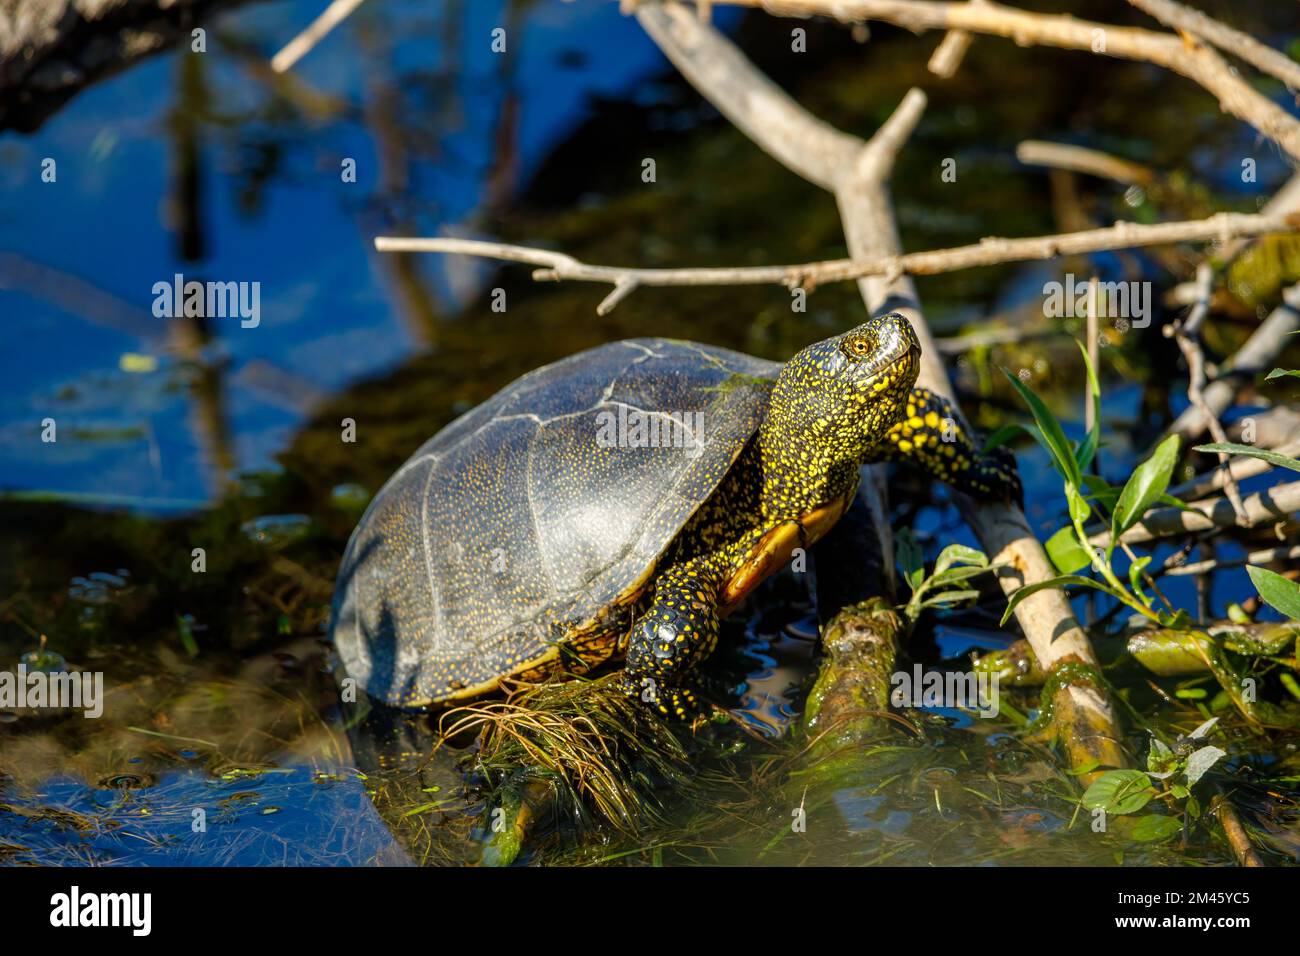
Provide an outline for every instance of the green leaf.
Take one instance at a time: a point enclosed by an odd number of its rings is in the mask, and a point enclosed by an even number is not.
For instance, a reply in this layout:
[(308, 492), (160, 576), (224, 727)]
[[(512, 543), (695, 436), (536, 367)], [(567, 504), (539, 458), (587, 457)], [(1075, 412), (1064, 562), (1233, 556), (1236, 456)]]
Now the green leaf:
[(1088, 396), (1091, 402), (1093, 412), (1092, 417), (1093, 425), (1079, 447), (1077, 455), (1080, 471), (1086, 471), (1097, 452), (1100, 442), (1101, 412), (1100, 387), (1098, 378), (1090, 357), (1084, 344), (1076, 340), (1082, 354), (1087, 371), (1088, 387)]
[(944, 548), (936, 560), (934, 576), (939, 576), (956, 564), (963, 564), (977, 566), (981, 568), (988, 567), (988, 558), (984, 553), (976, 549), (960, 544), (954, 543)]
[(1084, 497), (1072, 483), (1066, 482), (1064, 490), (1069, 514), (1073, 523), (1081, 525), (1087, 521), (1091, 514), (1091, 508)]
[[(1087, 474), (1084, 477), (1086, 496), (1102, 506), (1108, 510), (1113, 510), (1121, 494), (1121, 489), (1111, 486), (1098, 476)], [(1160, 504), (1186, 511), (1192, 510), (1188, 504), (1165, 492), (1156, 500)]]
[(1128, 577), (1132, 590), (1149, 606), (1151, 602), (1142, 588), (1141, 579), (1142, 573), (1152, 560), (1152, 555), (1142, 556), (1131, 562), (1128, 571)]
[(1091, 553), (1079, 544), (1073, 526), (1065, 526), (1052, 535), (1045, 543), (1045, 549), (1057, 570), (1064, 575), (1071, 574), (1091, 565)]
[(919, 544), (913, 532), (907, 528), (902, 528), (896, 535), (896, 559), (910, 588), (915, 592), (923, 578), (924, 572), (923, 555)]
[(1285, 455), (1252, 446), (1233, 443), (1210, 443), (1210, 444), (1195, 446), (1195, 451), (1231, 454), (1246, 456), (1261, 459), (1277, 466), (1286, 468), (1296, 471), (1300, 471), (1300, 461)]
[(949, 569), (940, 574), (933, 575), (927, 582), (927, 588), (940, 588), (962, 582), (992, 570), (988, 567), (958, 566)]
[(1007, 609), (1001, 620), (1001, 624), (1005, 625), (1015, 607), (1033, 593), (1050, 588), (1060, 588), (1066, 585), (1074, 585), (1090, 587), (1099, 590), (1124, 603), (1128, 603), (1123, 594), (1106, 584), (1084, 576), (1069, 574), (1021, 587), (1010, 598)]
[(1194, 786), (1198, 781), (1214, 764), (1227, 755), (1224, 750), (1216, 746), (1206, 746), (1195, 751), (1188, 757), (1186, 767), (1186, 775), (1189, 787)]
[(921, 609), (938, 606), (947, 607), (967, 601), (972, 601), (980, 596), (977, 590), (948, 590), (927, 598), (919, 605)]
[(1073, 449), (1057, 419), (1037, 395), (1007, 370), (1003, 369), (1004, 374), (1029, 407), (1037, 426), (1037, 431), (1030, 431), (1049, 453), (1061, 474), (1077, 488), (1082, 486), (1082, 474)]
[(1147, 760), (1147, 772), (1157, 779), (1165, 779), (1177, 772), (1180, 768), (1182, 762), (1174, 752), (1159, 739), (1153, 737)]
[(1136, 812), (1144, 807), (1153, 796), (1151, 781), (1147, 774), (1137, 770), (1108, 770), (1089, 786), (1081, 799), (1084, 807), (1088, 809), (1103, 809), (1109, 814), (1122, 815)]
[(1146, 511), (1167, 489), (1179, 452), (1180, 437), (1176, 434), (1169, 436), (1158, 445), (1152, 456), (1137, 467), (1122, 491), (1112, 518), (1112, 541), (1116, 540), (1143, 517)]
[(1293, 370), (1278, 368), (1274, 368), (1265, 378), (1266, 381), (1285, 376), (1295, 377), (1300, 378), (1300, 370)]
[(1285, 616), (1300, 621), (1300, 585), (1268, 569), (1248, 565), (1246, 569), (1256, 589), (1264, 601)]
[(1133, 839), (1142, 842), (1154, 842), (1167, 839), (1179, 833), (1182, 829), (1182, 825), (1179, 819), (1175, 817), (1156, 814), (1147, 814), (1138, 819), (1131, 832)]

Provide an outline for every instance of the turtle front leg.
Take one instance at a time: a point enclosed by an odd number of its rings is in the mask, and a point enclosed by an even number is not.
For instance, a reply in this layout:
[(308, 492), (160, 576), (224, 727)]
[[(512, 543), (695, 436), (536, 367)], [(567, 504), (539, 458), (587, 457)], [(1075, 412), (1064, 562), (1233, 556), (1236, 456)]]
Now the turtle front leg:
[(693, 558), (671, 566), (657, 576), (651, 605), (635, 623), (629, 638), (623, 687), (626, 693), (647, 703), (663, 715), (689, 721), (703, 712), (694, 688), (694, 669), (710, 655), (717, 645), (719, 629), (717, 598), (720, 588), (720, 574), (705, 560)]
[(1005, 447), (999, 447), (984, 455), (969, 425), (957, 407), (947, 399), (925, 388), (917, 387), (908, 395), (904, 417), (890, 429), (868, 457), (868, 461), (891, 460), (909, 462), (957, 489), (978, 499), (1023, 502), (1023, 492), (1014, 457)]

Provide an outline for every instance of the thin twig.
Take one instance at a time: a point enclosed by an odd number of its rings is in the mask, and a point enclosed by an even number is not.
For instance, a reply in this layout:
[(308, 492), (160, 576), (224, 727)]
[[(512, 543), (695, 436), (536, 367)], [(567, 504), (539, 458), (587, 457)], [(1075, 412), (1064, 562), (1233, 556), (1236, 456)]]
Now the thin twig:
[(917, 32), (930, 29), (959, 30), (1008, 38), (1021, 46), (1038, 45), (1077, 50), (1159, 65), (1195, 81), (1217, 98), (1221, 109), (1243, 120), (1279, 145), (1294, 158), (1300, 159), (1300, 122), (1245, 82), (1210, 45), (1186, 43), (1183, 38), (1168, 33), (1083, 20), (1064, 15), (1033, 13), (994, 3), (975, 4), (929, 0), (721, 0), (734, 5), (762, 8), (776, 15), (828, 15), (846, 22), (882, 20)]
[[(1168, 491), (1170, 495), (1183, 501), (1191, 501), (1222, 489), (1228, 473), (1238, 482), (1270, 471), (1274, 467), (1264, 459), (1244, 456), (1234, 456), (1226, 467), (1219, 467), (1196, 476)], [(1293, 457), (1300, 455), (1300, 440), (1294, 440), (1271, 449), (1282, 455)]]
[[(1209, 313), (1213, 285), (1214, 271), (1209, 263), (1203, 262), (1197, 267), (1197, 300), (1186, 320), (1174, 323), (1171, 331), (1188, 365), (1189, 375), (1187, 394), (1193, 406), (1199, 408), (1215, 442), (1226, 443), (1228, 438), (1218, 417), (1205, 399), (1204, 392), (1206, 381), (1204, 353), (1200, 344), (1199, 330)], [(1221, 451), (1218, 455), (1224, 478), (1224, 491), (1233, 508), (1239, 526), (1245, 526), (1246, 518), (1238, 485), (1227, 466), (1230, 457)]]
[(1300, 546), (1291, 546), (1253, 551), (1240, 558), (1207, 560), (1166, 568), (1160, 574), (1171, 576), (1198, 575), (1211, 571), (1250, 565), (1264, 566), (1281, 562), (1291, 562), (1300, 557)]
[(1035, 140), (1024, 140), (1016, 146), (1016, 157), (1021, 163), (1082, 173), (1131, 185), (1148, 185), (1156, 179), (1155, 173), (1149, 167), (1110, 155), (1101, 151), (1075, 145)]
[(283, 73), (291, 68), (308, 53), (329, 33), (360, 6), (364, 0), (334, 0), (311, 24), (281, 49), (271, 60), (271, 68), (278, 73)]
[[(955, 75), (973, 39), (969, 32), (962, 30), (950, 30), (944, 37), (933, 53), (927, 64), (929, 71), (942, 78), (947, 79)], [(978, 4), (985, 2), (985, 0), (967, 0), (971, 3)]]
[[(1230, 527), (1237, 524), (1237, 512), (1227, 498), (1215, 498), (1194, 503), (1186, 509), (1172, 507), (1151, 511), (1135, 526), (1124, 533), (1122, 539), (1130, 543), (1139, 543), (1167, 536)], [(1300, 481), (1281, 484), (1247, 496), (1241, 504), (1246, 521), (1245, 528), (1287, 521), (1295, 512), (1300, 511)], [(1096, 547), (1106, 547), (1110, 540), (1110, 531), (1102, 530), (1089, 536), (1089, 543)]]
[(1131, 4), (1168, 26), (1184, 31), (1212, 44), (1282, 81), (1292, 91), (1300, 91), (1300, 65), (1284, 54), (1260, 42), (1248, 35), (1213, 19), (1200, 11), (1170, 0), (1128, 0)]
[[(1300, 213), (1271, 216), (1259, 214), (1219, 213), (1205, 219), (1154, 224), (1119, 222), (1105, 228), (1019, 239), (987, 238), (976, 244), (931, 251), (780, 265), (696, 268), (646, 268), (588, 264), (564, 253), (504, 243), (448, 237), (375, 237), (377, 251), (457, 253), (542, 266), (533, 276), (538, 281), (568, 280), (639, 286), (716, 286), (777, 284), (790, 288), (810, 288), (832, 282), (907, 275), (929, 275), (996, 264), (1187, 241), (1222, 241), (1234, 237), (1293, 232), (1300, 229)], [(876, 163), (880, 157), (893, 155), (883, 139), (874, 141), (870, 152), (854, 152), (853, 163)], [(887, 123), (879, 135), (894, 136)], [(607, 301), (601, 315), (613, 307)], [(633, 290), (628, 288), (613, 304)], [(894, 114), (906, 118), (908, 110)]]
[[(1274, 359), (1290, 341), (1288, 335), (1300, 328), (1300, 283), (1282, 291), (1282, 301), (1259, 326), (1236, 353), (1226, 362), (1220, 364), (1218, 378), (1203, 390), (1203, 401), (1215, 416), (1223, 414), (1232, 404), (1242, 377), (1266, 371)], [(1209, 419), (1200, 406), (1193, 405), (1182, 412), (1165, 434), (1179, 434), (1185, 439), (1195, 438), (1208, 427)]]

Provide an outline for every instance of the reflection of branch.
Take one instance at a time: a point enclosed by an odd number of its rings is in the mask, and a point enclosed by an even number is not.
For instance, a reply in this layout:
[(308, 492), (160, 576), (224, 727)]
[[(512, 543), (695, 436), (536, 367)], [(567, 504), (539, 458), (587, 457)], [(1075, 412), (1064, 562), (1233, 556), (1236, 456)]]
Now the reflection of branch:
[(35, 299), (41, 300), (97, 326), (109, 328), (147, 343), (152, 347), (159, 347), (168, 333), (168, 324), (151, 317), (148, 312), (111, 294), (73, 274), (44, 265), (14, 253), (0, 251), (0, 291), (23, 293)]
[(272, 69), (278, 73), (286, 72), (317, 45), (323, 38), (360, 6), (363, 0), (332, 0), (331, 4), (304, 30), (281, 49), (271, 60)]
[[(534, 273), (534, 279), (551, 281), (568, 280), (609, 283), (617, 287), (597, 310), (603, 315), (638, 286), (679, 286), (775, 284), (810, 287), (831, 282), (868, 278), (934, 274), (1002, 263), (1188, 241), (1223, 240), (1300, 230), (1300, 214), (1279, 215), (1219, 213), (1206, 219), (1154, 224), (1120, 222), (1105, 228), (1019, 239), (987, 238), (976, 244), (940, 250), (903, 254), (874, 254), (869, 257), (785, 265), (700, 268), (640, 268), (588, 264), (562, 253), (501, 243), (453, 238), (376, 237), (375, 246), (378, 251), (460, 253), (546, 267)], [(873, 139), (870, 154), (867, 147), (849, 159), (850, 165), (870, 165), (892, 159), (893, 153), (881, 139)], [(901, 128), (915, 122), (913, 114), (924, 108), (924, 96), (914, 89), (893, 117)], [(820, 158), (799, 164), (812, 176), (825, 172)], [(845, 180), (838, 178), (833, 190), (838, 197), (844, 194)], [(877, 136), (890, 130), (887, 124)]]
[[(918, 120), (926, 100), (920, 91), (912, 90), (872, 140), (865, 144), (822, 123), (769, 81), (721, 35), (676, 3), (638, 7), (636, 17), (668, 57), (710, 102), (768, 152), (795, 171), (835, 192), (851, 255), (855, 257), (899, 258), (899, 238), (886, 184), (896, 155)], [(959, 495), (967, 518), (995, 564), (1008, 567), (999, 580), (1006, 592), (1054, 576), (1055, 571), (1019, 508), (1005, 505), (976, 504)], [(1125, 765), (1118, 722), (1104, 690), (1068, 682), (1056, 697), (1054, 722), (1076, 766)], [(1063, 592), (1049, 589), (1030, 596), (1016, 607), (1016, 617), (1046, 671), (1070, 658), (1095, 665), (1096, 657)], [(911, 320), (923, 348), (919, 383), (951, 399), (952, 391), (910, 280), (896, 271), (882, 275), (863, 275), (858, 284), (871, 313), (895, 307)], [(802, 129), (817, 138), (806, 143), (788, 138)]]
[(1217, 97), (1221, 109), (1245, 121), (1276, 142), (1294, 158), (1300, 159), (1300, 122), (1243, 81), (1209, 45), (1191, 44), (1172, 34), (1081, 20), (1070, 16), (1032, 13), (990, 2), (980, 4), (915, 0), (720, 0), (737, 5), (763, 8), (774, 14), (829, 15), (844, 21), (881, 20), (915, 31), (931, 29), (958, 30), (1004, 37), (1022, 46), (1037, 45), (1096, 52), (1103, 55), (1155, 64), (1192, 79)]
[(1170, 0), (1128, 0), (1131, 4), (1168, 26), (1190, 33), (1251, 64), (1261, 71), (1282, 80), (1292, 91), (1300, 91), (1300, 65), (1282, 53), (1259, 42), (1249, 35), (1220, 23), (1197, 10)]

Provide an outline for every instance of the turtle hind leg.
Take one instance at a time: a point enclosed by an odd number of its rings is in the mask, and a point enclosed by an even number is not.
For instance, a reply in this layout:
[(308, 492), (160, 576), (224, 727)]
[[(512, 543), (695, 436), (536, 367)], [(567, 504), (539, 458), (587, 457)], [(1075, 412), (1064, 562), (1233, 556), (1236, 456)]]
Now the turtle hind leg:
[(909, 394), (902, 419), (893, 426), (873, 451), (868, 460), (889, 460), (909, 462), (951, 486), (978, 499), (1023, 503), (1023, 492), (1014, 457), (1005, 447), (998, 447), (986, 454), (982, 452), (973, 432), (958, 408), (947, 399), (925, 388), (917, 387)]
[(706, 560), (690, 559), (671, 566), (656, 578), (652, 602), (646, 611), (634, 624), (629, 636), (623, 690), (646, 703), (662, 715), (691, 721), (705, 712), (695, 691), (695, 670), (716, 648), (719, 630), (717, 600), (720, 587), (720, 575)]

